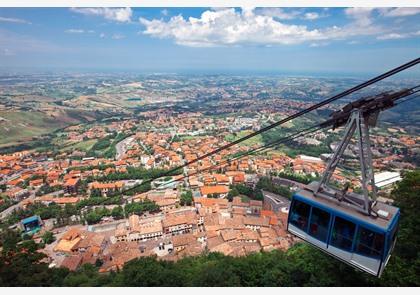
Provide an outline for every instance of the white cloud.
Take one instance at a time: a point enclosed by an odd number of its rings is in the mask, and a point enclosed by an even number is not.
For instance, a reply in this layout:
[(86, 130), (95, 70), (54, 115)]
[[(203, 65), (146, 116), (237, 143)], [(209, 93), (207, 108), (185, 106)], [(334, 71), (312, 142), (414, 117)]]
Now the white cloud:
[(113, 34), (111, 38), (117, 40), (119, 40), (125, 38), (125, 36), (121, 34)]
[(377, 37), (378, 40), (385, 40), (398, 39), (402, 39), (407, 37), (406, 34), (393, 33), (389, 33), (389, 34), (382, 35)]
[(397, 8), (390, 8), (382, 9), (382, 15), (388, 17), (399, 17), (410, 16), (418, 14), (420, 14), (420, 7), (401, 7)]
[(99, 37), (101, 38), (105, 38), (106, 37), (105, 33), (100, 33)]
[(82, 34), (86, 32), (82, 29), (68, 29), (64, 31), (66, 32), (64, 33), (77, 34)]
[(297, 18), (301, 13), (301, 12), (297, 10), (289, 11), (285, 11), (284, 9), (280, 8), (263, 8), (256, 11), (256, 14), (259, 14), (272, 17), (277, 19), (284, 20), (291, 20)]
[(1, 17), (0, 15), (0, 22), (8, 22), (13, 23), (28, 24), (32, 24), (32, 23), (23, 19), (15, 18)]
[(329, 42), (314, 42), (316, 43), (312, 43), (308, 46), (311, 47), (323, 47), (329, 45)]
[(415, 31), (417, 32), (399, 33), (390, 33), (378, 36), (377, 37), (376, 39), (381, 40), (392, 40), (410, 38), (420, 36), (420, 31)]
[(357, 25), (364, 26), (368, 26), (373, 23), (372, 12), (373, 12), (375, 8), (365, 7), (357, 7), (353, 8), (349, 8), (345, 9), (345, 14), (349, 17), (354, 19)]
[(371, 9), (350, 9), (345, 12), (353, 20), (348, 25), (341, 27), (336, 26), (320, 29), (310, 29), (304, 25), (285, 24), (274, 17), (273, 9), (269, 9), (270, 15), (261, 10), (245, 9), (241, 12), (231, 9), (206, 10), (199, 18), (191, 17), (185, 19), (180, 15), (172, 17), (167, 21), (160, 19), (148, 20), (144, 18), (138, 19), (145, 27), (144, 34), (159, 38), (167, 38), (174, 39), (177, 44), (194, 47), (226, 46), (247, 44), (268, 45), (282, 45), (297, 44), (308, 42), (316, 44), (333, 40), (344, 39), (350, 36), (370, 35), (382, 32), (381, 28), (372, 25), (371, 16)]
[(162, 15), (167, 16), (169, 15), (169, 11), (167, 9), (163, 9), (161, 12)]
[(86, 15), (92, 15), (104, 17), (105, 19), (118, 22), (131, 22), (132, 12), (131, 8), (71, 8), (71, 11), (78, 13), (80, 13)]
[(305, 13), (303, 17), (305, 19), (310, 20), (314, 20), (320, 18), (320, 15), (318, 13), (312, 12), (307, 12), (309, 13)]

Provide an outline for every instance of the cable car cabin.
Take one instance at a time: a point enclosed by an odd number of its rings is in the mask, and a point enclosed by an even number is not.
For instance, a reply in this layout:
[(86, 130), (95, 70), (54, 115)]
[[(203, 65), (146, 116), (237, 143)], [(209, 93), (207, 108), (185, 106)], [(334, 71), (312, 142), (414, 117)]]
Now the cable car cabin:
[(379, 277), (382, 273), (389, 259), (395, 244), (399, 218), (399, 209), (395, 207), (379, 202), (372, 208), (376, 211), (381, 210), (389, 213), (387, 219), (365, 215), (357, 211), (347, 207), (320, 197), (315, 197), (312, 191), (308, 190), (302, 190), (294, 194), (290, 208), (288, 219), (288, 231), (336, 258), (366, 272)]

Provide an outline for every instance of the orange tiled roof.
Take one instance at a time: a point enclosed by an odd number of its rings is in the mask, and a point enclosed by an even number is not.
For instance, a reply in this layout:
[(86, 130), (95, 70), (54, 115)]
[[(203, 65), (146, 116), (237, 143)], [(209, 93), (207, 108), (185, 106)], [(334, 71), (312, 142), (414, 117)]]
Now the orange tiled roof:
[(229, 192), (229, 187), (227, 186), (221, 185), (217, 185), (215, 186), (204, 186), (200, 188), (200, 191), (202, 195), (215, 194), (225, 194)]

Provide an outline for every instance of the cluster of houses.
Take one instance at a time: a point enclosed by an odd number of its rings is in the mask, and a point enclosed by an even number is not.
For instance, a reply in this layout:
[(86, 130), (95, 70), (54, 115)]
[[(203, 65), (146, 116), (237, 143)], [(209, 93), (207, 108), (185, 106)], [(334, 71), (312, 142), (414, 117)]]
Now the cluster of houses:
[(59, 265), (73, 270), (83, 264), (101, 262), (100, 272), (106, 272), (119, 269), (129, 260), (144, 256), (154, 256), (159, 259), (170, 260), (176, 260), (186, 256), (199, 255), (204, 252), (218, 252), (227, 255), (240, 256), (263, 250), (268, 251), (276, 249), (287, 250), (296, 240), (285, 231), (287, 213), (264, 210), (262, 201), (244, 201), (239, 197), (235, 197), (231, 203), (227, 199), (198, 197), (194, 199), (194, 206), (186, 206), (164, 212), (139, 216), (134, 214), (123, 220), (113, 223), (113, 227), (106, 231), (89, 228), (72, 228), (68, 231), (57, 241), (53, 251), (65, 255)]

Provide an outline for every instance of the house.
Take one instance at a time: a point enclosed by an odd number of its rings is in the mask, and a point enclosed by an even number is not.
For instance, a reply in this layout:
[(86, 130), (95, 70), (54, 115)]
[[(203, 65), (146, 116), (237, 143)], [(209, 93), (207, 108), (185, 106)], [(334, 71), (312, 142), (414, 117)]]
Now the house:
[(77, 244), (73, 247), (74, 250), (81, 253), (84, 253), (89, 251), (99, 253), (104, 249), (106, 244), (105, 240), (105, 236), (101, 234), (90, 232), (84, 232), (82, 236), (82, 240)]
[(244, 224), (246, 227), (255, 231), (261, 228), (262, 227), (269, 227), (269, 218), (261, 217), (250, 216), (246, 216), (245, 218), (244, 216)]
[(68, 178), (64, 184), (64, 189), (65, 193), (70, 194), (77, 194), (78, 190), (79, 182), (80, 184), (80, 179), (78, 178)]
[(261, 209), (262, 211), (263, 203), (263, 202), (259, 200), (250, 200), (249, 205), (251, 213), (251, 214), (256, 215), (260, 215)]
[(34, 202), (37, 202), (48, 205), (48, 204), (53, 203), (63, 206), (64, 206), (67, 204), (75, 204), (81, 200), (81, 198), (77, 197), (55, 197), (51, 195), (43, 195), (45, 196), (41, 196), (34, 199)]
[(28, 190), (27, 189), (23, 189), (19, 187), (15, 187), (6, 191), (6, 195), (11, 199), (15, 201), (19, 201), (29, 196), (30, 194)]
[(98, 271), (101, 273), (105, 272), (114, 271), (121, 269), (125, 263), (132, 259), (144, 256), (148, 256), (151, 255), (150, 251), (142, 251), (139, 246), (137, 242), (123, 242), (119, 243), (116, 243), (109, 246), (106, 250), (103, 256), (103, 264)]
[(74, 271), (81, 265), (82, 261), (82, 255), (73, 255), (65, 257), (60, 266), (69, 269), (70, 271)]
[(78, 243), (82, 240), (81, 231), (77, 229), (71, 229), (65, 233), (54, 248), (54, 251), (57, 252), (72, 253), (76, 252), (76, 247)]
[(197, 241), (196, 237), (192, 234), (191, 233), (187, 233), (187, 234), (176, 235), (172, 237), (172, 242), (173, 246), (177, 253), (178, 252), (179, 252), (186, 248), (188, 245), (193, 243)]
[(222, 198), (226, 197), (229, 191), (229, 187), (225, 185), (216, 185), (214, 186), (206, 186), (200, 187), (200, 192), (202, 197), (207, 197), (211, 195), (215, 196), (215, 195), (221, 198)]
[(163, 228), (165, 233), (174, 235), (179, 234), (188, 233), (192, 231), (197, 225), (197, 220), (196, 213), (191, 211), (183, 212), (181, 214), (167, 214), (163, 222)]
[(194, 198), (194, 202), (195, 206), (198, 210), (202, 209), (203, 212), (207, 213), (211, 213), (215, 212), (224, 211), (226, 212), (228, 208), (228, 200), (226, 199), (221, 199), (209, 198), (197, 197), (199, 198)]
[(237, 238), (238, 243), (239, 242), (250, 243), (254, 243), (258, 242), (259, 238), (259, 236), (258, 232), (248, 229), (243, 229), (245, 230), (241, 230)]
[(175, 209), (179, 203), (179, 199), (167, 198), (158, 198), (160, 199), (156, 199), (155, 202), (159, 207), (160, 210), (164, 212), (167, 212)]
[(116, 181), (118, 182), (103, 183), (95, 182), (91, 183), (88, 185), (89, 189), (89, 193), (93, 192), (91, 191), (94, 190), (98, 190), (100, 191), (102, 196), (108, 196), (115, 192), (120, 191), (122, 190), (124, 186), (124, 182), (120, 181)]
[(129, 228), (127, 232), (127, 236), (126, 241), (145, 241), (161, 237), (163, 234), (163, 228), (162, 224), (160, 220), (155, 220), (147, 222), (140, 223), (140, 217), (134, 214), (129, 217)]
[(29, 181), (29, 186), (33, 187), (34, 188), (38, 188), (42, 186), (44, 182), (45, 181), (41, 178), (37, 178), (39, 179), (36, 179)]

